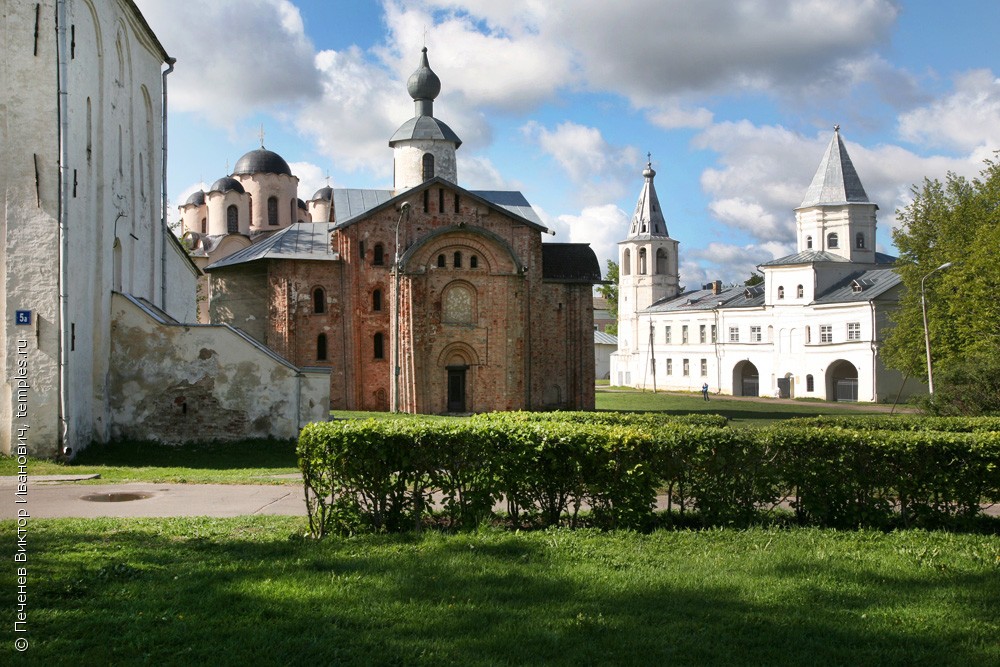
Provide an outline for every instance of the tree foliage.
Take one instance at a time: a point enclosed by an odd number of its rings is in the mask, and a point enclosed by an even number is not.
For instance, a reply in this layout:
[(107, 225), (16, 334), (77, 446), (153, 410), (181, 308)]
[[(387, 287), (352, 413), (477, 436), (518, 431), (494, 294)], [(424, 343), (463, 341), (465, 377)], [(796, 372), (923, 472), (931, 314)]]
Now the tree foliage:
[(616, 324), (608, 327), (607, 332), (616, 335), (617, 331), (618, 308), (619, 292), (619, 267), (617, 263), (612, 260), (607, 260), (607, 271), (605, 277), (607, 284), (602, 284), (597, 287), (597, 293), (607, 301), (607, 310), (610, 317), (616, 321)]
[(750, 275), (747, 279), (744, 284), (747, 288), (748, 287), (765, 283), (764, 282), (764, 277), (762, 273), (756, 271), (752, 271)]
[(899, 309), (891, 315), (892, 328), (888, 331), (882, 352), (885, 363), (914, 377), (926, 379), (927, 373), (921, 305), (921, 280), (939, 266), (951, 262), (952, 266), (931, 275), (924, 282), (936, 389), (950, 375), (949, 371), (976, 359), (988, 360), (996, 356), (1000, 345), (1000, 263), (1000, 164), (988, 159), (979, 177), (971, 181), (949, 172), (944, 183), (926, 179), (921, 187), (912, 187), (913, 202), (896, 213), (901, 225), (892, 234), (900, 255), (896, 268), (904, 286)]

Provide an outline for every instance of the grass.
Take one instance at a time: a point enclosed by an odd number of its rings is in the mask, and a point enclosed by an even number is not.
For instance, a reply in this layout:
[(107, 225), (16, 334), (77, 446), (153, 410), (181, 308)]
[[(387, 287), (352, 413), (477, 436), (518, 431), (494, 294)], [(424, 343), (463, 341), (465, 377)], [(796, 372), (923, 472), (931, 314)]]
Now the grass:
[[(506, 665), (797, 664), (1000, 665), (1000, 541), (999, 537), (913, 531), (893, 533), (763, 529), (639, 534), (557, 530), (528, 533), (485, 532), (465, 535), (368, 536), (315, 542), (302, 539), (304, 520), (290, 517), (245, 517), (230, 519), (115, 519), (35, 521), (29, 524), (28, 651), (23, 657), (33, 664), (187, 664)], [(0, 645), (0, 663), (13, 664), (12, 640)], [(13, 565), (2, 568), (3, 589), (14, 590)], [(13, 521), (0, 526), (13, 535)]]
[[(28, 468), (30, 475), (53, 475), (66, 474), (79, 475), (100, 474), (100, 478), (90, 483), (115, 483), (138, 482), (165, 483), (262, 484), (302, 484), (299, 480), (282, 479), (275, 476), (298, 473), (294, 441), (274, 441), (258, 440), (233, 443), (220, 443), (175, 446), (146, 443), (125, 442), (91, 446), (81, 452), (71, 464), (39, 459), (29, 459)], [(0, 460), (0, 475), (17, 475), (16, 458), (2, 456)]]

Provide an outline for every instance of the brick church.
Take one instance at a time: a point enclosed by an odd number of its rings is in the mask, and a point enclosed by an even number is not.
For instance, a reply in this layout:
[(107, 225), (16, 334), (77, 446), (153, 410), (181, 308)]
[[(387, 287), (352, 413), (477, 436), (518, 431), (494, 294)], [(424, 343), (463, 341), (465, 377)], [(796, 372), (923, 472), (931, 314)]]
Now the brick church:
[(601, 279), (599, 262), (588, 244), (542, 243), (542, 235), (550, 233), (522, 194), (514, 191), (474, 191), (458, 186), (456, 152), (462, 142), (454, 131), (432, 114), (441, 83), (429, 66), (425, 47), (420, 65), (406, 83), (416, 111), (389, 139), (394, 161), (393, 190), (322, 188), (307, 202), (297, 197), (297, 180), (282, 157), (261, 147), (240, 158), (233, 173), (193, 196), (181, 207), (184, 241), (206, 273), (210, 321), (238, 327), (299, 367), (325, 367), (331, 370), (330, 400), (332, 409), (387, 410), (434, 414), (527, 409), (592, 409), (594, 405), (593, 285)]

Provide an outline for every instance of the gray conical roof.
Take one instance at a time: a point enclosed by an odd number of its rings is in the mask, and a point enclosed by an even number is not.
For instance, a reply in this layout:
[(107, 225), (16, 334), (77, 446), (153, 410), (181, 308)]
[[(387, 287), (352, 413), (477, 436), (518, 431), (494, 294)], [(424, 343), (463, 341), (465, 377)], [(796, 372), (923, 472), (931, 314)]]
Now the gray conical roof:
[(631, 220), (628, 239), (652, 237), (668, 237), (669, 233), (658, 200), (653, 182), (656, 173), (648, 162), (643, 174), (645, 181), (639, 196), (636, 207)]
[(834, 127), (834, 136), (828, 146), (823, 158), (799, 208), (856, 203), (871, 204), (840, 135), (839, 125)]

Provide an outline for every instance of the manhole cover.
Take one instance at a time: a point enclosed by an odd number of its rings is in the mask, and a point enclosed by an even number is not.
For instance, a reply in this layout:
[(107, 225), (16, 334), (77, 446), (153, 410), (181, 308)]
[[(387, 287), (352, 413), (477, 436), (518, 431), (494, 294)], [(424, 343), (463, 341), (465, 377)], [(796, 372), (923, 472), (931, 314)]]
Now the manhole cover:
[(146, 499), (152, 497), (153, 494), (140, 492), (114, 492), (112, 493), (104, 493), (87, 495), (82, 497), (82, 500), (92, 502), (125, 502)]

